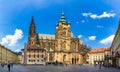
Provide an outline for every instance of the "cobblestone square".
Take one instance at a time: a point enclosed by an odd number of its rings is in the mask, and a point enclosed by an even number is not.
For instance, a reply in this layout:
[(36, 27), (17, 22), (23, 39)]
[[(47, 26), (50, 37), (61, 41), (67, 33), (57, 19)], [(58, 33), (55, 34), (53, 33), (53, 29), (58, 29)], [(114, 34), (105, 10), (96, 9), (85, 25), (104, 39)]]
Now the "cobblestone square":
[[(89, 65), (68, 65), (67, 67), (65, 66), (56, 66), (50, 65), (46, 66), (36, 65), (29, 65), (25, 66), (21, 65), (14, 65), (13, 68), (12, 67), (10, 72), (120, 72), (120, 69), (113, 68), (109, 68), (105, 67), (102, 66), (100, 70), (99, 68), (98, 64), (97, 66)], [(0, 67), (0, 72), (8, 72), (7, 66), (3, 67), (5, 68)]]

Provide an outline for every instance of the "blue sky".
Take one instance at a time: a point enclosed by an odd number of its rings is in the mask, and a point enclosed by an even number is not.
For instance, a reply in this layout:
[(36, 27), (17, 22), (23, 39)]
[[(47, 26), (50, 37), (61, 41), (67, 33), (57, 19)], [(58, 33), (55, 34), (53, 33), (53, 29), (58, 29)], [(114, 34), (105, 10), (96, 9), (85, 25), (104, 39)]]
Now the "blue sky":
[(0, 0), (0, 43), (6, 47), (14, 51), (18, 51), (24, 47), (24, 43), (27, 42), (28, 37), (28, 33), (31, 20), (31, 17), (34, 16), (34, 18), (37, 30), (37, 33), (42, 33), (55, 34), (55, 27), (60, 18), (62, 12), (64, 12), (67, 21), (70, 21), (71, 25), (71, 30), (76, 38), (77, 37), (78, 37), (85, 42), (85, 44), (92, 48), (109, 47), (111, 44), (113, 38), (118, 26), (118, 22), (120, 17), (120, 0), (23, 0)]

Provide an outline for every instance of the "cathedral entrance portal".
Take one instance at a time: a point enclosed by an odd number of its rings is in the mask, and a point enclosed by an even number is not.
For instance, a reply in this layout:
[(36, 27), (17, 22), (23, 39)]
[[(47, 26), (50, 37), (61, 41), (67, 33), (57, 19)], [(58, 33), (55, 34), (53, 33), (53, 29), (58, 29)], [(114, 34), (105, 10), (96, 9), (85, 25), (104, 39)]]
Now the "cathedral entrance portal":
[(49, 62), (52, 62), (53, 60), (53, 56), (51, 52), (49, 55)]
[(76, 64), (76, 58), (72, 58), (72, 64)]

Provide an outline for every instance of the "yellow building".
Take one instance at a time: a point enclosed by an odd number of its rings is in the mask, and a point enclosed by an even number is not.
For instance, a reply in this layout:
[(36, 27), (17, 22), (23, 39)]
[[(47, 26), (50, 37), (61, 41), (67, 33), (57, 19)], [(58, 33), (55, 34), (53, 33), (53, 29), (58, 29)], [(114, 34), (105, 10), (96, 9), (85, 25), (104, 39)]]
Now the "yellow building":
[(22, 64), (22, 55), (18, 55), (18, 63), (21, 64)]
[(11, 62), (14, 63), (18, 63), (18, 58), (17, 54), (10, 50), (1, 45), (0, 46), (0, 62), (3, 63)]
[(64, 18), (64, 13), (62, 13), (60, 20), (56, 26), (56, 33), (54, 34), (38, 34), (36, 33), (36, 29), (33, 17), (32, 18), (32, 19), (29, 32), (28, 42), (25, 47), (22, 51), (22, 62), (26, 64), (40, 64), (44, 62), (48, 62), (46, 63), (53, 62), (57, 62), (55, 61), (69, 64), (79, 64), (83, 63), (83, 55), (87, 53), (89, 50), (79, 38), (75, 38), (70, 28), (70, 23), (66, 21), (65, 16)]

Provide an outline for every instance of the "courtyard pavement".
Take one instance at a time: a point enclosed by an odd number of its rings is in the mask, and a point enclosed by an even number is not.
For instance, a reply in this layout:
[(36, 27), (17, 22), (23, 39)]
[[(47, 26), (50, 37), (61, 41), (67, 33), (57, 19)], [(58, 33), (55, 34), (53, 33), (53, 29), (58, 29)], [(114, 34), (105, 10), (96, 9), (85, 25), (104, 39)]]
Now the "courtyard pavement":
[[(36, 65), (29, 65), (25, 66), (21, 65), (14, 65), (13, 68), (12, 67), (10, 72), (120, 72), (120, 69), (113, 68), (109, 68), (105, 67), (102, 66), (100, 70), (99, 67), (99, 65), (95, 66), (89, 65), (68, 65), (67, 67), (65, 66), (56, 66), (50, 65), (46, 66)], [(8, 72), (7, 64), (3, 69), (0, 65), (0, 72)]]

